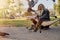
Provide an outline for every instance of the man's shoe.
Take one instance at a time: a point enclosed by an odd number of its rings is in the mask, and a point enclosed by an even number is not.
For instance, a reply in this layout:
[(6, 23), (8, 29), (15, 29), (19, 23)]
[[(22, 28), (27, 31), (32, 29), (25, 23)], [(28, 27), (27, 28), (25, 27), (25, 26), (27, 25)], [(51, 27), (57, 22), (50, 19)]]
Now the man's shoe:
[(34, 29), (34, 25), (33, 24), (29, 30), (33, 30)]
[(33, 31), (36, 32), (37, 32), (38, 28), (37, 28)]

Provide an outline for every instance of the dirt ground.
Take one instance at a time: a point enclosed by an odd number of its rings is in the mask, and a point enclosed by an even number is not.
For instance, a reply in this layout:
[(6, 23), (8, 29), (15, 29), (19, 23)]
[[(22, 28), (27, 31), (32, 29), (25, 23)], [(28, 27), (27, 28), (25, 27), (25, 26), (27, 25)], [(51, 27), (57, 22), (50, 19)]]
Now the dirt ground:
[(42, 33), (39, 33), (39, 31), (37, 32), (28, 31), (25, 27), (0, 27), (0, 32), (6, 32), (10, 34), (9, 36), (1, 37), (0, 35), (0, 40), (60, 40), (60, 27), (52, 27), (48, 30), (42, 30)]

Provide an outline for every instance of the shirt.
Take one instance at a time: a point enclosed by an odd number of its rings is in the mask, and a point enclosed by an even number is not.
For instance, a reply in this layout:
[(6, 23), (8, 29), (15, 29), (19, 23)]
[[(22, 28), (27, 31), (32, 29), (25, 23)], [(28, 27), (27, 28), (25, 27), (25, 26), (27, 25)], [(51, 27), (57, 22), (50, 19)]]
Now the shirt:
[(43, 12), (43, 10), (38, 10), (34, 12), (39, 16), (41, 16)]

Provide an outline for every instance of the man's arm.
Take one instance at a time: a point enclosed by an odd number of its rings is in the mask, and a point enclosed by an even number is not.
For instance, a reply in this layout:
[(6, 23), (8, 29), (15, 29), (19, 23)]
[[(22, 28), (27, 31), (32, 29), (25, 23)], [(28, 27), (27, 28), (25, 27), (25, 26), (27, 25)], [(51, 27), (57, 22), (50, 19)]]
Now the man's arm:
[(36, 14), (37, 16), (37, 11), (36, 10), (31, 10)]

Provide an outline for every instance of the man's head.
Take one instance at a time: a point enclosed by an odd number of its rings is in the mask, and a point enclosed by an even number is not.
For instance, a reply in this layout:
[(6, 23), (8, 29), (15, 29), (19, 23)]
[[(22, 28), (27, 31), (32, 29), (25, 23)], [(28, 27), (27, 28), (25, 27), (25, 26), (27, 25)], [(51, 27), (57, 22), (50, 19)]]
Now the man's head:
[(42, 10), (45, 9), (44, 5), (43, 4), (39, 4), (38, 9), (38, 10)]

